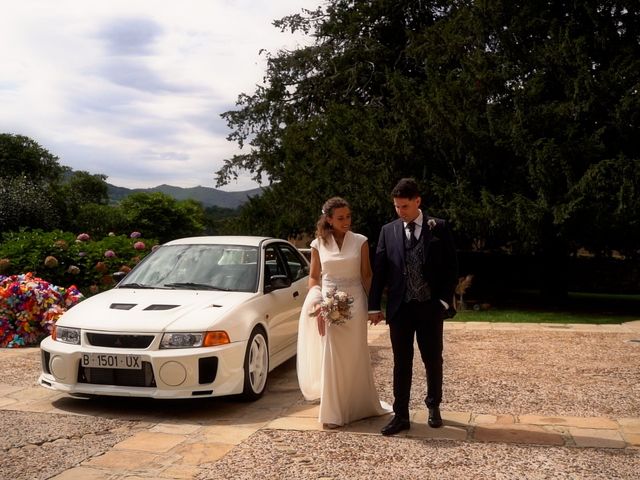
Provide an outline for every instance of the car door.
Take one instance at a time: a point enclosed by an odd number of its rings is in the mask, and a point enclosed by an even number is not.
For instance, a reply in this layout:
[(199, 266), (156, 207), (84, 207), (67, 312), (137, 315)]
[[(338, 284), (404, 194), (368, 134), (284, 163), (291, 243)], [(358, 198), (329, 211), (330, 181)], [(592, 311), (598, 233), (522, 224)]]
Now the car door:
[(292, 283), (291, 287), (293, 290), (292, 296), (298, 293), (294, 307), (295, 309), (287, 320), (285, 339), (287, 345), (296, 343), (299, 317), (300, 311), (308, 290), (308, 285), (309, 265), (307, 261), (299, 251), (289, 244), (282, 243), (278, 245), (278, 250), (286, 266), (288, 275)]
[(292, 328), (297, 332), (297, 323), (305, 292), (301, 290), (299, 282), (292, 283), (289, 287), (270, 290), (272, 277), (279, 275), (290, 279), (290, 274), (276, 243), (271, 243), (265, 247), (263, 256), (264, 296), (268, 306), (269, 343), (271, 357), (276, 357), (295, 344), (295, 331), (292, 338)]

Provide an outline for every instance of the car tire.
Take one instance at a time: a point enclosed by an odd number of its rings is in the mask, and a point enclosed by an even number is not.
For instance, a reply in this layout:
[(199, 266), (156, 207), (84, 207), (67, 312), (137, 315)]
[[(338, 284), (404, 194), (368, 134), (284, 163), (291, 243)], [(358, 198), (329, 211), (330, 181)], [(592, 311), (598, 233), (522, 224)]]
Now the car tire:
[(241, 398), (246, 401), (253, 401), (259, 399), (263, 394), (266, 388), (269, 370), (269, 358), (268, 345), (266, 335), (262, 327), (256, 327), (252, 332), (247, 345), (244, 362), (244, 386)]

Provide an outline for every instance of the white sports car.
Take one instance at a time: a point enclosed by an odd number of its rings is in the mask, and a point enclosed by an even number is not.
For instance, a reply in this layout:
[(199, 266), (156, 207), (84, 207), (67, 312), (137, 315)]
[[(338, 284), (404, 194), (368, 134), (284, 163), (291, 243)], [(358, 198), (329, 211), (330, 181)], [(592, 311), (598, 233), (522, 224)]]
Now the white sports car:
[(309, 265), (305, 257), (289, 242), (273, 238), (237, 236), (233, 237), (192, 237), (168, 242), (149, 255), (112, 289), (89, 298), (70, 309), (59, 318), (51, 335), (41, 342), (42, 368), (39, 385), (79, 396), (95, 395), (135, 396), (173, 399), (241, 394), (245, 399), (254, 400), (263, 394), (270, 371), (296, 354), (298, 317), (307, 291)]

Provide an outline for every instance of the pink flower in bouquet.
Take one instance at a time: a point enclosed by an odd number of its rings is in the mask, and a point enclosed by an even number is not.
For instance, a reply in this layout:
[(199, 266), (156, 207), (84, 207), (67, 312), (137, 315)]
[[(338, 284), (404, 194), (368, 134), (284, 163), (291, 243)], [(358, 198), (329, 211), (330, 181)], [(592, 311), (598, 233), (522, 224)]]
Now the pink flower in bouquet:
[(81, 252), (78, 253), (79, 258), (80, 257), (84, 257), (86, 256), (86, 252), (81, 251)]
[(141, 241), (137, 241), (139, 242), (135, 242), (133, 246), (135, 250), (144, 250), (146, 247), (145, 243)]
[(112, 258), (116, 256), (115, 252), (111, 250), (106, 250), (104, 253), (104, 257), (108, 258)]
[(90, 236), (86, 233), (82, 233), (77, 236), (77, 240), (82, 242), (90, 240)]
[(56, 257), (52, 256), (48, 256), (45, 258), (44, 265), (48, 268), (53, 268), (57, 267), (59, 263)]
[(130, 238), (139, 238), (141, 237), (141, 233), (137, 231), (135, 231), (130, 234)]

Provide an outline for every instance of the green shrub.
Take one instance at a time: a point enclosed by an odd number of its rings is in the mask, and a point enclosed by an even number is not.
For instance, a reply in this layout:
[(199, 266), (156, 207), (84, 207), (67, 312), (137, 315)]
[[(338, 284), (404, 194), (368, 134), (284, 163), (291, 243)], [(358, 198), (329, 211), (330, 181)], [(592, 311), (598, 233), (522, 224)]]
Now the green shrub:
[[(112, 274), (118, 270), (126, 271), (134, 266), (149, 253), (157, 241), (153, 239), (132, 238), (124, 235), (108, 235), (100, 239), (81, 240), (86, 234), (78, 235), (58, 230), (47, 232), (36, 230), (5, 233), (0, 244), (0, 275), (14, 275), (29, 272), (53, 284), (64, 287), (74, 285), (86, 296), (111, 288), (114, 284)], [(138, 244), (139, 250), (134, 247), (140, 241), (144, 246)]]

